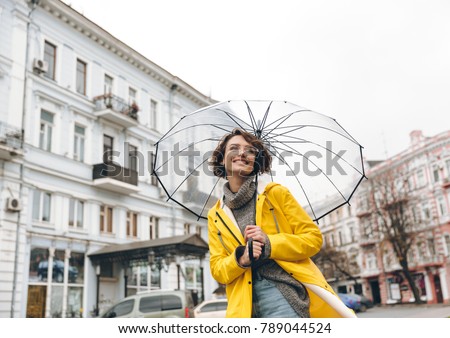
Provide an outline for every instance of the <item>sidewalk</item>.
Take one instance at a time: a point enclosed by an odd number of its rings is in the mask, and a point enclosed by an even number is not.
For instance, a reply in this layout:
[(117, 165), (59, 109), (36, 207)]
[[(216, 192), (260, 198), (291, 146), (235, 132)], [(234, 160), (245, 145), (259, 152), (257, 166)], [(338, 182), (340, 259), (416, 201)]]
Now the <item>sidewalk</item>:
[(356, 313), (359, 318), (450, 318), (450, 304), (437, 304), (429, 305), (425, 304), (421, 305), (411, 304), (398, 304), (394, 305), (377, 306), (373, 308), (369, 309), (363, 313)]

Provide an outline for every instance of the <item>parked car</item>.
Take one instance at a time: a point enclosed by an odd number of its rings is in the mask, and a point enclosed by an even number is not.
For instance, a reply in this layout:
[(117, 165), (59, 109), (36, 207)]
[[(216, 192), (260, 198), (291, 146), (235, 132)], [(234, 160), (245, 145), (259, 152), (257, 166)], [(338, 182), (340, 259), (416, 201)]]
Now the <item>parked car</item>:
[(226, 299), (213, 299), (211, 300), (207, 300), (197, 305), (194, 309), (194, 318), (225, 318), (226, 311), (228, 303)]
[(374, 304), (373, 301), (372, 301), (363, 295), (354, 294), (350, 294), (359, 300), (361, 304), (361, 312), (364, 312), (366, 309), (371, 308), (375, 305)]
[(342, 300), (347, 307), (355, 311), (356, 312), (361, 312), (362, 308), (361, 309), (361, 304), (360, 300), (350, 294), (338, 293), (339, 298)]
[[(54, 280), (59, 283), (62, 283), (64, 278), (64, 261), (60, 260), (53, 260), (53, 268), (52, 275)], [(41, 261), (38, 266), (37, 272), (39, 280), (47, 279), (48, 271), (48, 261)], [(68, 276), (69, 282), (74, 283), (78, 276), (78, 269), (73, 266), (69, 266), (68, 272)]]
[(140, 292), (135, 295), (124, 298), (105, 311), (100, 317), (103, 318), (115, 318), (119, 317), (126, 318), (141, 318), (145, 317), (152, 318), (188, 318), (193, 317), (193, 313), (194, 303), (192, 297), (191, 292), (186, 290), (155, 290), (151, 291)]

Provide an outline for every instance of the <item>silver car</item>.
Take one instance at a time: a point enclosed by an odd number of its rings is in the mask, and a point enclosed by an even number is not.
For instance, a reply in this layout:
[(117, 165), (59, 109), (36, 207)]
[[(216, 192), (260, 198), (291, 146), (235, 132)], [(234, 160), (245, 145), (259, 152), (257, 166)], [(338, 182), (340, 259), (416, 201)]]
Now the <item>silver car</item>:
[(157, 290), (153, 291), (140, 292), (135, 295), (124, 298), (111, 307), (100, 316), (102, 318), (184, 318), (189, 318), (193, 316), (193, 310), (194, 304), (190, 291), (184, 290)]

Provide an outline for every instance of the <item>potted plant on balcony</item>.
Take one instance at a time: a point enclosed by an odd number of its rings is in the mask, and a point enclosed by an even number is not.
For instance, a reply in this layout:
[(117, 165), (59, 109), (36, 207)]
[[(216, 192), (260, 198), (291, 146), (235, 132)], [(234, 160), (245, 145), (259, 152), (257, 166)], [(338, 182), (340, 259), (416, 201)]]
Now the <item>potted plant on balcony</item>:
[(134, 119), (137, 119), (137, 114), (139, 110), (139, 106), (135, 103), (137, 102), (133, 102), (130, 107), (129, 114), (130, 117)]

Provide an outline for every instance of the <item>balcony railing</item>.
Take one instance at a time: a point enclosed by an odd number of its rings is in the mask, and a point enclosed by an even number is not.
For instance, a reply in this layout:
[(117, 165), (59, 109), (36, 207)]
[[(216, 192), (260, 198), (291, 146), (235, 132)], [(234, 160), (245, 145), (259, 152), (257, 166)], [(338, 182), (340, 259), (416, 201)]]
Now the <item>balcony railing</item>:
[(139, 191), (137, 187), (138, 183), (138, 173), (137, 171), (122, 167), (119, 165), (112, 163), (101, 163), (93, 165), (93, 175), (94, 185), (104, 189), (116, 192), (125, 193), (127, 194)]
[(0, 122), (0, 159), (10, 159), (14, 156), (22, 154), (23, 144), (23, 136), (21, 130), (10, 125), (4, 122)]
[(136, 126), (138, 123), (138, 116), (139, 108), (136, 103), (130, 105), (123, 99), (110, 93), (107, 93), (94, 97), (93, 100), (96, 106), (95, 109), (95, 115), (106, 119), (110, 121), (121, 125), (127, 127)]

